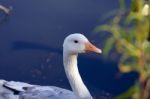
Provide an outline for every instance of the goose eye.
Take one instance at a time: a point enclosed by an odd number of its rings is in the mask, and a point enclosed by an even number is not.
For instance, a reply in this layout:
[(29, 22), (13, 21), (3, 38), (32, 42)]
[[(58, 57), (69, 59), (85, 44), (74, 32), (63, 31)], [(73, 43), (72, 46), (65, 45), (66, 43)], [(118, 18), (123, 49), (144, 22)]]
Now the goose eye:
[(76, 40), (74, 40), (74, 43), (78, 43), (78, 41)]

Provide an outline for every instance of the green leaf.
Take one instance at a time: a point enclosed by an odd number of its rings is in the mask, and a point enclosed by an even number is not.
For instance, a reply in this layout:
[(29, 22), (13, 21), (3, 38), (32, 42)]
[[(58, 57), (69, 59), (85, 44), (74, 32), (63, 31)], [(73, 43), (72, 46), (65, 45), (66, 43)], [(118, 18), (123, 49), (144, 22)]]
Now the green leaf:
[(123, 10), (125, 10), (126, 6), (125, 4), (125, 0), (119, 0), (120, 5), (120, 9)]
[(138, 84), (133, 85), (135, 86), (130, 87), (127, 91), (116, 97), (114, 98), (117, 99), (130, 99), (132, 95), (137, 94), (137, 96), (138, 98), (133, 98), (135, 99), (139, 99), (138, 95), (140, 94), (138, 94), (140, 90), (140, 89)]
[(146, 41), (143, 43), (144, 54), (145, 52), (145, 54), (149, 54), (150, 56), (150, 42)]
[(105, 42), (105, 46), (103, 50), (104, 50), (103, 53), (106, 57), (107, 56), (109, 52), (113, 47), (115, 40), (112, 36), (111, 38), (110, 38)]
[(110, 27), (111, 28), (109, 25), (99, 25), (101, 26), (97, 26), (94, 30), (94, 32), (106, 31), (110, 31)]
[(123, 93), (115, 98), (116, 99), (129, 99), (132, 94), (134, 94), (135, 90), (134, 87), (131, 87), (128, 91)]

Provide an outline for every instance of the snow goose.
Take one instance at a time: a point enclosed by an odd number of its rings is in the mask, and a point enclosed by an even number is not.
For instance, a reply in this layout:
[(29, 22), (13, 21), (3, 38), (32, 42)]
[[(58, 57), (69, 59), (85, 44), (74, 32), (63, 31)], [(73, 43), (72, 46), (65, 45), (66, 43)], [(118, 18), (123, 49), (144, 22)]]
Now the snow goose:
[[(18, 99), (19, 96), (19, 98), (20, 99), (93, 99), (89, 91), (82, 80), (82, 79), (78, 70), (77, 62), (77, 58), (79, 53), (92, 52), (101, 53), (102, 51), (89, 42), (87, 38), (82, 34), (78, 33), (74, 33), (66, 37), (63, 44), (63, 60), (65, 72), (70, 84), (73, 91), (71, 91), (57, 87), (53, 86), (46, 86), (32, 85), (24, 83), (18, 82), (11, 82), (3, 81), (1, 85), (6, 88), (5, 89), (4, 91), (8, 91), (9, 89), (11, 96), (12, 94), (12, 92), (14, 92), (18, 91), (19, 95), (18, 97), (14, 98), (14, 99)], [(12, 99), (13, 98), (6, 98), (8, 99)]]

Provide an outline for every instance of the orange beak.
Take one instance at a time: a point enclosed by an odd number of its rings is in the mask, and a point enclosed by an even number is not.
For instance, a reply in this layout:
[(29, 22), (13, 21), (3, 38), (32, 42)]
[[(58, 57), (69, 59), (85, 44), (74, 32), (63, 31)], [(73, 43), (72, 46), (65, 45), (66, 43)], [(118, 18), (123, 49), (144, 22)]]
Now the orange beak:
[(102, 53), (102, 50), (94, 46), (92, 43), (88, 42), (86, 43), (85, 44), (85, 51), (87, 52), (91, 52)]

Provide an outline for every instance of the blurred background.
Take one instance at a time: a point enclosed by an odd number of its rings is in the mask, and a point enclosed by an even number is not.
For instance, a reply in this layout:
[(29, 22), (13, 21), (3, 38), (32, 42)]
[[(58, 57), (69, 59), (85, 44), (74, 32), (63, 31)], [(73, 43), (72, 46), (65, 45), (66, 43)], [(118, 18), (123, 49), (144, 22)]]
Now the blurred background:
[[(118, 9), (119, 6), (118, 1), (102, 0), (16, 0), (1, 0), (0, 4), (4, 5), (7, 7), (11, 6), (13, 9), (9, 15), (4, 15), (4, 13), (0, 13), (0, 79), (19, 81), (28, 82), (28, 83), (44, 85), (51, 85), (60, 87), (68, 89), (71, 89), (67, 79), (64, 72), (62, 60), (62, 46), (64, 38), (68, 35), (72, 33), (83, 33), (93, 43), (100, 48), (103, 48), (105, 39), (110, 35), (98, 33), (93, 33), (94, 28), (98, 25), (105, 23), (107, 18), (106, 17), (104, 21), (104, 15), (109, 12), (113, 10)], [(133, 84), (135, 79), (137, 75), (135, 73), (123, 74), (119, 73), (117, 64), (118, 57), (115, 53), (110, 56), (106, 58), (102, 55), (94, 54), (80, 55), (79, 60), (79, 70), (84, 81), (87, 86), (94, 97), (98, 98), (100, 95), (104, 95), (112, 97), (117, 95), (123, 92), (129, 88)], [(129, 4), (128, 0), (125, 1)]]

